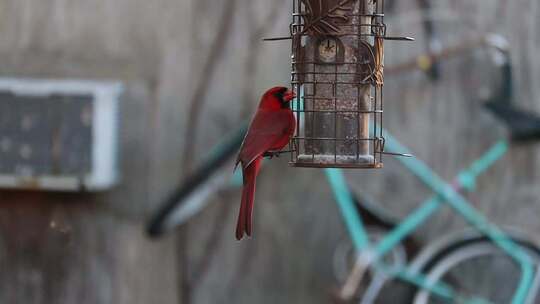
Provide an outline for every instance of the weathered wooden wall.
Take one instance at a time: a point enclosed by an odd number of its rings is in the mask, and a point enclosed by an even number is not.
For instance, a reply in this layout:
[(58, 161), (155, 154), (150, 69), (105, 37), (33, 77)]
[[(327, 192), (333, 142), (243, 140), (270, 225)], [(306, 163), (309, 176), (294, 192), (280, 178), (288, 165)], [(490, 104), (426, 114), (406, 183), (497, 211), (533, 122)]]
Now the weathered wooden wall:
[[(268, 86), (289, 82), (289, 46), (288, 42), (262, 43), (260, 37), (288, 33), (289, 1), (137, 0), (47, 0), (0, 0), (0, 75), (100, 78), (114, 78), (126, 81), (127, 91), (122, 110), (123, 185), (107, 194), (91, 195), (0, 192), (0, 303), (151, 303), (205, 303), (326, 303), (334, 282), (331, 267), (332, 251), (345, 232), (321, 171), (288, 168), (284, 159), (265, 168), (259, 179), (255, 215), (255, 238), (238, 243), (233, 236), (240, 191), (226, 191), (181, 231), (182, 237), (171, 236), (152, 243), (143, 235), (143, 224), (149, 213), (214, 141), (251, 113), (261, 92)], [(471, 57), (446, 61), (442, 80), (434, 85), (420, 72), (386, 78), (386, 127), (445, 178), (449, 179), (504, 133), (491, 116), (470, 100), (474, 89), (464, 85), (461, 76), (469, 74), (472, 63)], [(518, 105), (540, 112), (540, 61), (535, 58), (540, 50), (540, 5), (537, 0), (506, 1), (500, 15), (495, 14), (497, 1), (460, 1), (436, 1), (438, 8), (457, 20), (442, 22), (443, 41), (455, 42), (487, 31), (503, 33), (511, 42)], [(517, 147), (480, 181), (478, 192), (469, 198), (499, 224), (512, 224), (532, 232), (540, 232), (538, 199), (540, 175), (539, 147)], [(405, 215), (430, 193), (388, 157), (385, 170), (350, 172), (351, 184), (379, 200), (394, 215)], [(391, 34), (415, 35), (419, 42), (411, 44), (392, 43), (387, 46), (387, 65), (400, 62), (421, 52), (424, 45), (415, 3), (411, 0), (397, 3), (401, 17), (388, 17)], [(430, 224), (430, 232), (419, 235), (431, 240), (438, 233), (463, 226), (446, 212)], [(195, 102), (200, 108), (198, 137), (184, 136)], [(183, 155), (186, 143), (194, 143), (191, 155)], [(235, 18), (222, 19), (231, 11)]]
[(113, 191), (94, 195), (0, 192), (0, 303), (178, 303), (179, 294), (176, 243), (172, 236), (159, 242), (151, 242), (144, 234), (144, 221), (155, 202), (162, 198), (182, 174), (178, 155), (183, 139), (175, 134), (183, 127), (183, 100), (189, 97), (189, 35), (191, 2), (187, 1), (54, 1), (0, 1), (0, 72), (2, 76), (71, 77), (77, 78), (118, 79), (125, 83), (127, 91), (121, 109), (122, 184)]

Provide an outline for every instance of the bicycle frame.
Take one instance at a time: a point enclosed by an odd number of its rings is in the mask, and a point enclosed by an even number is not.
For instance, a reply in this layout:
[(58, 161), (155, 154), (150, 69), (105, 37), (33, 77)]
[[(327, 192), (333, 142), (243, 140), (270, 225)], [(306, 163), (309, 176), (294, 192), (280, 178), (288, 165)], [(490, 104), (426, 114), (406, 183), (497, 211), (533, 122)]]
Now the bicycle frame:
[[(334, 169), (326, 169), (326, 176), (333, 190), (335, 198), (343, 217), (354, 246), (366, 263), (386, 272), (393, 276), (409, 282), (444, 298), (467, 302), (467, 299), (460, 298), (450, 287), (443, 284), (428, 284), (424, 276), (409, 268), (401, 269), (390, 269), (381, 263), (381, 259), (401, 242), (405, 238), (411, 234), (445, 204), (449, 205), (457, 214), (461, 216), (471, 225), (488, 238), (505, 253), (518, 263), (521, 269), (521, 276), (519, 284), (512, 298), (512, 304), (526, 303), (534, 279), (532, 262), (530, 258), (521, 247), (516, 244), (496, 226), (492, 224), (462, 196), (457, 192), (464, 189), (473, 191), (475, 187), (475, 182), (479, 175), (486, 171), (507, 153), (509, 146), (508, 140), (501, 139), (496, 143), (466, 169), (460, 172), (452, 184), (446, 183), (422, 161), (416, 158), (398, 158), (402, 165), (435, 193), (406, 217), (382, 239), (374, 244), (370, 243), (366, 230), (356, 209), (352, 194), (346, 184), (342, 171)], [(503, 85), (500, 89), (500, 97), (504, 100), (511, 100), (512, 94), (512, 81), (510, 64), (508, 60), (498, 65), (504, 78)], [(384, 132), (386, 141), (385, 148), (392, 153), (408, 153), (408, 149), (391, 136), (388, 132)], [(508, 57), (507, 50), (491, 40), (491, 43)]]
[[(338, 169), (326, 169), (325, 172), (353, 243), (356, 249), (365, 260), (366, 265), (372, 265), (378, 269), (387, 273), (391, 276), (404, 280), (444, 298), (467, 302), (472, 299), (464, 299), (448, 286), (444, 284), (429, 284), (423, 275), (407, 269), (392, 269), (381, 262), (382, 258), (402, 241), (407, 236), (411, 234), (445, 204), (449, 206), (480, 232), (489, 238), (496, 245), (519, 264), (522, 272), (519, 285), (512, 299), (513, 304), (525, 303), (533, 280), (533, 267), (529, 256), (497, 227), (491, 223), (462, 196), (457, 191), (463, 189), (473, 190), (476, 178), (488, 169), (508, 151), (509, 143), (504, 140), (500, 140), (468, 168), (459, 173), (453, 185), (446, 183), (439, 177), (423, 162), (415, 158), (398, 158), (401, 163), (436, 194), (426, 200), (414, 211), (402, 221), (380, 241), (374, 244), (370, 243), (367, 232), (358, 213), (355, 208), (353, 196), (347, 185), (342, 171)], [(385, 131), (386, 147), (389, 152), (401, 153), (409, 151)]]

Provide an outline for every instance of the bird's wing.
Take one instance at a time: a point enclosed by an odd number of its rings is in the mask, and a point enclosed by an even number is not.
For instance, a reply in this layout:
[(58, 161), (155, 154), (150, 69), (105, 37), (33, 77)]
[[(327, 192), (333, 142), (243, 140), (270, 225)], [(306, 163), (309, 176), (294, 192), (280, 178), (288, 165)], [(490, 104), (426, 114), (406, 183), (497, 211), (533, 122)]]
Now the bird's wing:
[(256, 114), (249, 128), (241, 148), (237, 161), (242, 163), (244, 167), (249, 166), (256, 158), (264, 153), (274, 146), (278, 142), (282, 140), (284, 136), (290, 136), (291, 122), (290, 113), (286, 111), (271, 111), (259, 110)]

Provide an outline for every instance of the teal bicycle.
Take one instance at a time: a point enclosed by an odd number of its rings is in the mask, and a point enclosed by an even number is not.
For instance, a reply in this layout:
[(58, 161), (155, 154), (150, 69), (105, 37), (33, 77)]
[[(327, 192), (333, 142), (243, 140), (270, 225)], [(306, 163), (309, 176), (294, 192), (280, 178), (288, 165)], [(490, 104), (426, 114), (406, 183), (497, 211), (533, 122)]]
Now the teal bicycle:
[[(497, 227), (489, 223), (485, 217), (471, 206), (459, 191), (473, 191), (476, 179), (505, 155), (511, 143), (504, 139), (497, 142), (469, 167), (461, 172), (451, 184), (445, 183), (427, 166), (416, 158), (399, 158), (400, 162), (435, 193), (406, 218), (399, 221), (391, 220), (375, 203), (356, 202), (352, 193), (346, 191), (350, 188), (342, 186), (346, 181), (340, 170), (326, 170), (328, 180), (332, 185), (352, 242), (346, 241), (336, 249), (334, 263), (335, 274), (343, 286), (338, 297), (345, 300), (357, 298), (359, 303), (378, 303), (381, 294), (385, 284), (396, 278), (410, 283), (415, 288), (405, 296), (409, 299), (404, 303), (538, 303), (539, 272), (540, 248), (534, 238), (512, 230), (503, 232)], [(486, 40), (501, 78), (500, 83), (489, 99), (484, 101), (485, 106), (507, 125), (512, 141), (532, 141), (540, 139), (540, 119), (536, 116), (517, 109), (512, 105), (512, 75), (508, 52), (502, 39), (495, 36)], [(476, 229), (441, 238), (434, 244), (429, 244), (412, 260), (407, 259), (415, 252), (407, 244), (413, 242), (408, 236), (438, 210), (444, 205), (448, 205)], [(366, 228), (358, 211), (357, 205), (368, 206), (369, 214), (379, 219), (374, 228)], [(391, 152), (407, 152), (406, 148), (386, 133), (386, 148)], [(368, 271), (371, 275), (371, 282), (364, 284), (362, 279)], [(385, 256), (390, 259), (390, 263), (384, 261)]]
[[(401, 301), (394, 299), (390, 303), (538, 303), (537, 294), (540, 283), (539, 273), (540, 245), (530, 236), (512, 231), (503, 231), (492, 224), (459, 193), (463, 190), (473, 191), (476, 179), (505, 155), (510, 145), (508, 140), (504, 139), (497, 142), (450, 183), (445, 182), (421, 161), (415, 158), (398, 158), (403, 165), (433, 191), (434, 195), (426, 200), (411, 215), (399, 220), (393, 219), (348, 184), (342, 170), (336, 169), (325, 169), (326, 176), (350, 236), (336, 248), (333, 262), (338, 282), (341, 286), (338, 298), (345, 301), (354, 300), (364, 304), (381, 302), (384, 296), (398, 297), (395, 292), (389, 293), (383, 292), (389, 283), (397, 279), (408, 283), (413, 287), (400, 296)], [(245, 124), (214, 148), (201, 168), (174, 192), (152, 219), (147, 230), (151, 236), (158, 236), (186, 222), (195, 214), (205, 207), (210, 196), (223, 187), (241, 186), (241, 178), (238, 174), (231, 180), (231, 163), (243, 138), (247, 124)], [(491, 48), (501, 60), (496, 63), (503, 80), (486, 105), (499, 118), (508, 126), (513, 140), (525, 141), (540, 139), (540, 118), (516, 109), (508, 101), (512, 98), (511, 68), (506, 48), (494, 42)], [(475, 229), (452, 235), (440, 237), (436, 243), (420, 246), (411, 236), (417, 228), (445, 205), (450, 206)], [(408, 153), (408, 149), (386, 132), (386, 151), (393, 153)], [(367, 273), (371, 279), (366, 283)]]

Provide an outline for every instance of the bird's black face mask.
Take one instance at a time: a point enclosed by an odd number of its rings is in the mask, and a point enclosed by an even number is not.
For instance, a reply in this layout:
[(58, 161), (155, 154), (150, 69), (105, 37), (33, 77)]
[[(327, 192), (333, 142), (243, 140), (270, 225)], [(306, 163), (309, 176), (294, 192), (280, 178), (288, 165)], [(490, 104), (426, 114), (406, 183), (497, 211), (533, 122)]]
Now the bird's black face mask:
[(274, 95), (279, 101), (281, 105), (281, 108), (286, 109), (284, 108), (289, 108), (289, 104), (290, 100), (287, 100), (286, 95), (286, 94), (288, 90), (287, 88), (282, 88), (281, 90), (274, 94)]

